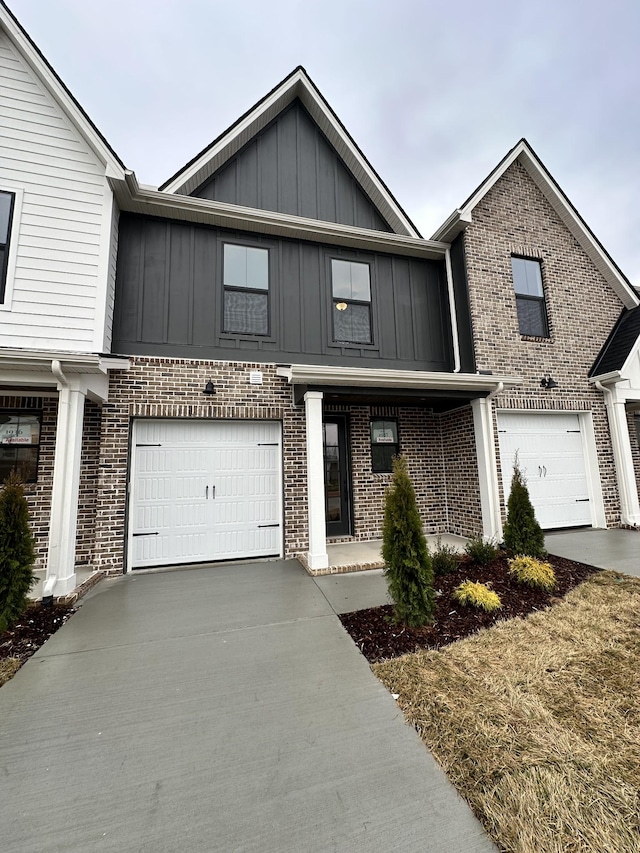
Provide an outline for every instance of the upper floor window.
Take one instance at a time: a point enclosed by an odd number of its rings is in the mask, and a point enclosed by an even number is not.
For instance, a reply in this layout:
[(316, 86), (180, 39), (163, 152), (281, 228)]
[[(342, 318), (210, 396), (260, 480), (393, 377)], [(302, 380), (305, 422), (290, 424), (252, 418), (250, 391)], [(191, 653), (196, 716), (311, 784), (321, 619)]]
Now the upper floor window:
[(4, 191), (0, 191), (0, 303), (4, 301), (6, 283), (10, 237), (13, 213), (15, 194)]
[(537, 260), (512, 256), (511, 260), (519, 326), (521, 335), (540, 337), (548, 337), (549, 333), (542, 279), (541, 263)]
[(393, 459), (399, 452), (397, 421), (388, 419), (376, 419), (371, 421), (371, 440), (372, 472), (377, 473), (391, 473), (393, 469)]
[(269, 280), (269, 251), (265, 249), (226, 243), (223, 248), (224, 332), (254, 335), (269, 335), (269, 307), (268, 302)]
[(0, 482), (4, 481), (12, 469), (16, 470), (24, 482), (36, 482), (40, 439), (40, 431), (41, 417), (40, 412), (33, 412), (25, 411), (13, 412), (6, 410), (0, 410)]
[(336, 342), (371, 344), (371, 294), (369, 265), (365, 263), (331, 259), (332, 281), (333, 319), (333, 335)]

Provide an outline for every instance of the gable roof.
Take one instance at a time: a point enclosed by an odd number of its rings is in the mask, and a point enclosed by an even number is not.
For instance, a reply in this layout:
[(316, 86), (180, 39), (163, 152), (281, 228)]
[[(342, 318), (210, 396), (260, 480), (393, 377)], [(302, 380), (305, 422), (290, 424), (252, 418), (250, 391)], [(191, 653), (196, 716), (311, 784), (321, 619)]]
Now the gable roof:
[(516, 160), (521, 164), (557, 213), (567, 228), (621, 300), (626, 308), (631, 309), (640, 304), (640, 298), (626, 277), (596, 237), (548, 171), (527, 141), (523, 137), (460, 207), (440, 227), (430, 239), (441, 241), (450, 242), (473, 221), (472, 211)]
[(0, 29), (5, 33), (19, 53), (28, 64), (39, 80), (99, 159), (105, 164), (107, 177), (122, 178), (126, 169), (122, 161), (72, 94), (3, 0), (0, 0)]
[(302, 66), (298, 66), (293, 72), (173, 176), (158, 188), (162, 191), (189, 195), (232, 157), (295, 100), (299, 99), (369, 198), (396, 233), (420, 238), (419, 232), (365, 156)]
[(623, 312), (600, 352), (589, 373), (589, 377), (595, 377), (617, 372), (623, 373), (626, 364), (631, 354), (637, 349), (640, 342), (640, 306), (631, 310)]

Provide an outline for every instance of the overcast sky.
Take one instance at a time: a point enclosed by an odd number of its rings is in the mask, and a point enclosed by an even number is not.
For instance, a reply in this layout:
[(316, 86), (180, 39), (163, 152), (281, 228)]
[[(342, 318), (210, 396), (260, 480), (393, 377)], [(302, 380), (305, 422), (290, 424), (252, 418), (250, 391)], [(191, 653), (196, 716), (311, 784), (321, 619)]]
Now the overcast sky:
[(524, 135), (631, 282), (640, 287), (640, 39), (640, 0), (459, 0), (450, 3), (411, 0), (143, 0), (8, 0), (9, 6), (139, 182), (158, 186), (301, 63), (424, 236), (428, 237), (473, 190)]

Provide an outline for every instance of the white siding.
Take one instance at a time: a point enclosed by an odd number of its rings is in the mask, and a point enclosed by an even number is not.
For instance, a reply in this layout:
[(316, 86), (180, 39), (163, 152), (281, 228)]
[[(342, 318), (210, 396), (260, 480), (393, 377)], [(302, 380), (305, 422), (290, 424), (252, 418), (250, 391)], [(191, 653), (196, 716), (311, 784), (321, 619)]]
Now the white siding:
[(0, 307), (0, 342), (1, 346), (74, 351), (94, 351), (97, 321), (104, 322), (105, 309), (98, 310), (97, 299), (105, 299), (106, 285), (98, 280), (107, 274), (106, 265), (101, 262), (101, 244), (106, 239), (103, 232), (111, 230), (111, 210), (105, 211), (105, 166), (73, 126), (4, 33), (0, 32), (0, 190), (23, 190), (20, 217), (14, 217), (11, 235), (12, 249), (16, 251), (15, 273), (7, 283), (5, 305)]

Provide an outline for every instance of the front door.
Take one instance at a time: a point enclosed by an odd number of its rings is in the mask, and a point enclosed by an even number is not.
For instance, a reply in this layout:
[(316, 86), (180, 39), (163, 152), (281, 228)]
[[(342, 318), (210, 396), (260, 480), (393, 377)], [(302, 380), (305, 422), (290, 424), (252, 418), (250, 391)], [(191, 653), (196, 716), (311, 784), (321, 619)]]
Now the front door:
[(351, 534), (350, 510), (350, 480), (348, 460), (347, 426), (345, 417), (336, 416), (325, 418), (323, 425), (325, 504), (327, 537)]

